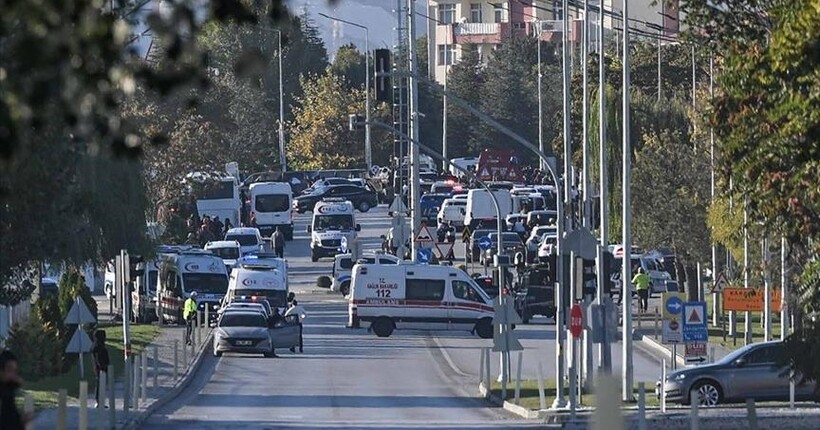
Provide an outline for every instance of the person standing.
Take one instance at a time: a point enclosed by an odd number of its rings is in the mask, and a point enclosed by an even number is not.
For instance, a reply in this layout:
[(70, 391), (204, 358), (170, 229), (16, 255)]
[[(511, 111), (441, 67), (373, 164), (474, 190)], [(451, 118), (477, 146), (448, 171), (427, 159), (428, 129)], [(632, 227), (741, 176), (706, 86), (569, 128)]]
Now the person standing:
[(24, 430), (26, 426), (33, 418), (30, 414), (22, 414), (17, 407), (16, 398), (16, 394), (23, 382), (19, 374), (17, 357), (10, 350), (6, 350), (0, 353), (0, 429), (5, 430)]
[[(286, 318), (294, 314), (299, 326), (299, 352), (303, 354), (303, 321), (306, 317), (306, 313), (303, 307), (299, 305), (295, 299), (291, 301), (291, 304), (285, 313), (285, 318)], [(291, 347), (290, 350), (291, 352), (295, 352), (295, 347)]]
[(227, 234), (230, 229), (234, 228), (230, 220), (230, 218), (226, 217), (225, 216), (224, 226), (222, 234), (222, 238), (223, 237)]
[(279, 258), (283, 258), (284, 254), (285, 238), (279, 227), (277, 226), (273, 234), (271, 235), (270, 242), (275, 254)]
[(197, 292), (193, 291), (184, 303), (183, 310), (183, 318), (186, 323), (186, 345), (192, 345), (192, 331), (197, 318), (197, 301), (196, 303)]
[(105, 387), (100, 387), (100, 377), (102, 373), (107, 376), (107, 372), (110, 361), (109, 354), (105, 344), (106, 340), (106, 331), (99, 329), (94, 332), (94, 343), (91, 351), (94, 364), (96, 380), (95, 381), (95, 397), (96, 403), (95, 407), (107, 407), (105, 404), (101, 405), (99, 401), (100, 397), (100, 389), (105, 390)]
[(645, 313), (648, 309), (648, 305), (649, 289), (650, 279), (648, 275), (643, 268), (639, 268), (637, 274), (633, 277), (632, 282), (635, 286), (638, 294), (639, 300), (639, 308), (640, 312)]

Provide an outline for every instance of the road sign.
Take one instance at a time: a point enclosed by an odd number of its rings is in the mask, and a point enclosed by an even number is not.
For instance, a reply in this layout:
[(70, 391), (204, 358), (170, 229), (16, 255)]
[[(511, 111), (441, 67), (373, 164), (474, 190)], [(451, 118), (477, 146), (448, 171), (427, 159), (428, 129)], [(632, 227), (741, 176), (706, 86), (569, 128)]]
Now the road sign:
[(469, 227), (465, 225), (463, 228), (462, 233), (462, 242), (464, 243), (468, 243), (470, 242), (471, 234)]
[(414, 240), (417, 243), (435, 243), (434, 237), (431, 233), (428, 227), (425, 223), (422, 223), (417, 230), (417, 234)]
[(674, 293), (662, 293), (663, 311), (662, 319), (667, 320), (671, 320), (673, 317), (679, 321), (680, 321), (680, 314), (683, 308), (683, 304), (686, 299), (686, 295), (683, 293), (676, 292)]
[(83, 300), (78, 297), (75, 301), (68, 313), (64, 321), (64, 325), (73, 324), (88, 324), (96, 322), (96, 318), (91, 313)]
[(662, 343), (667, 344), (680, 343), (683, 341), (682, 332), (682, 325), (678, 319), (673, 319), (669, 320), (662, 320)]
[(430, 248), (419, 248), (417, 251), (417, 261), (420, 263), (424, 264), (429, 263), (432, 259), (432, 249)]
[(522, 351), (523, 347), (519, 341), (513, 330), (508, 329), (503, 332), (501, 330), (502, 325), (520, 324), (522, 320), (514, 308), (512, 300), (508, 297), (505, 301), (504, 306), (501, 306), (500, 297), (496, 297), (493, 302), (495, 313), (493, 319), (494, 330), (493, 341), (493, 351), (498, 352)]
[(485, 251), (489, 249), (492, 245), (492, 243), (488, 236), (483, 236), (478, 240), (479, 248), (483, 251)]
[(448, 258), (452, 252), (454, 246), (454, 242), (444, 242), (440, 243), (436, 243), (436, 249), (438, 253), (440, 259), (443, 260)]
[(78, 327), (75, 331), (70, 340), (66, 348), (65, 353), (85, 353), (90, 351), (92, 347), (92, 342), (88, 335), (86, 334), (84, 330)]
[(405, 215), (408, 210), (401, 197), (397, 195), (391, 204), (388, 209), (389, 215), (394, 216)]
[[(765, 289), (761, 288), (725, 288), (722, 292), (724, 310), (731, 311), (755, 311), (760, 312), (764, 311), (765, 305)], [(771, 289), (772, 312), (779, 312), (782, 304), (782, 298), (781, 289)]]
[(682, 330), (684, 342), (708, 342), (708, 334), (706, 310), (706, 302), (688, 302), (684, 304), (683, 313), (683, 325)]
[(686, 363), (704, 363), (707, 359), (707, 342), (687, 342), (685, 345), (685, 352), (684, 356)]
[(570, 331), (572, 335), (575, 339), (580, 338), (583, 331), (583, 313), (580, 305), (576, 304), (572, 306), (570, 313)]
[(711, 293), (717, 293), (722, 292), (727, 285), (728, 285), (728, 281), (723, 273), (719, 273), (716, 278), (713, 284), (711, 289)]
[(348, 250), (348, 241), (346, 236), (342, 236), (340, 240), (340, 249), (342, 253), (346, 253)]

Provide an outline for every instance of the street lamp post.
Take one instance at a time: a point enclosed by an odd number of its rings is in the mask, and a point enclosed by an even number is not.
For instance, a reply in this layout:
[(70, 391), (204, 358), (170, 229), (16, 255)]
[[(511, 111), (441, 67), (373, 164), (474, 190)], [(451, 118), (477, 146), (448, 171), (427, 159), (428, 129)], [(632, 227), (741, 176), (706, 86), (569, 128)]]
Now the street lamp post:
[(328, 15), (320, 12), (319, 15), (328, 19), (353, 26), (365, 30), (365, 49), (366, 71), (366, 75), (365, 115), (366, 119), (365, 130), (365, 155), (366, 165), (369, 173), (372, 167), (371, 125), (370, 118), (371, 113), (370, 100), (370, 77), (371, 73), (370, 64), (369, 37), (369, 27), (357, 23), (334, 17)]
[(285, 173), (287, 168), (286, 162), (285, 143), (284, 120), (284, 107), (283, 74), (283, 63), (282, 38), (281, 31), (276, 30), (278, 37), (278, 53), (279, 59), (278, 63), (279, 85), (279, 125), (278, 129), (279, 137), (280, 164), (282, 173)]

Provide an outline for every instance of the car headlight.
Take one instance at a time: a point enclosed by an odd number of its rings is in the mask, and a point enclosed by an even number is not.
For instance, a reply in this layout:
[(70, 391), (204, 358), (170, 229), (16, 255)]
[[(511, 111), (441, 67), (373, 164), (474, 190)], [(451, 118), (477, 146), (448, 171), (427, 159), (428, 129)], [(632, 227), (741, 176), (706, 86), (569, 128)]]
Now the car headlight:
[(683, 380), (686, 378), (686, 374), (682, 373), (681, 374), (675, 375), (673, 379), (678, 381)]

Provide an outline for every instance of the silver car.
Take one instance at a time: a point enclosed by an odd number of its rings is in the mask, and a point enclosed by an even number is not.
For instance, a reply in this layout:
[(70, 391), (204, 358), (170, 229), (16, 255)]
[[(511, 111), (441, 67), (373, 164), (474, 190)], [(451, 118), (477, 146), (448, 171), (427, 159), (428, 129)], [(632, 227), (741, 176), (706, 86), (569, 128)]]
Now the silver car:
[(263, 312), (254, 310), (237, 310), (223, 313), (218, 320), (213, 339), (213, 350), (214, 356), (220, 357), (223, 352), (254, 353), (260, 353), (267, 357), (273, 357), (273, 344), (269, 330), (268, 321)]
[[(713, 406), (722, 403), (744, 402), (748, 397), (760, 401), (787, 401), (789, 397), (789, 377), (783, 373), (788, 371), (780, 364), (784, 349), (781, 341), (751, 344), (731, 353), (716, 363), (683, 369), (669, 374), (663, 384), (659, 380), (656, 384), (656, 394), (660, 396), (661, 385), (665, 392), (667, 401), (690, 404), (693, 395), (697, 397), (700, 405)], [(813, 400), (815, 382), (795, 385), (795, 400)]]

